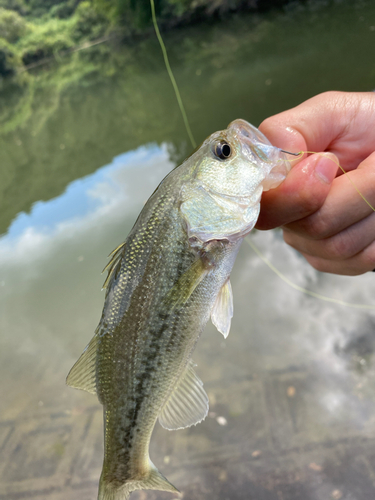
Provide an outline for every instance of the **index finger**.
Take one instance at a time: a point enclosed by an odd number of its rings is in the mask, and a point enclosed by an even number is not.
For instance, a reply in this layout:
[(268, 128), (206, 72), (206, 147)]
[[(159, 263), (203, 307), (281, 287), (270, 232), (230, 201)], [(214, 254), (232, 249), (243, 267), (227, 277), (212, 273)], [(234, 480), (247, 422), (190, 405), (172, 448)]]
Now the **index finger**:
[(372, 131), (375, 124), (375, 94), (371, 92), (363, 93), (349, 93), (332, 91), (315, 96), (296, 107), (273, 116), (263, 121), (259, 128), (275, 146), (294, 152), (307, 151), (331, 151), (338, 157), (341, 164), (347, 171), (353, 169), (375, 149), (375, 140)]

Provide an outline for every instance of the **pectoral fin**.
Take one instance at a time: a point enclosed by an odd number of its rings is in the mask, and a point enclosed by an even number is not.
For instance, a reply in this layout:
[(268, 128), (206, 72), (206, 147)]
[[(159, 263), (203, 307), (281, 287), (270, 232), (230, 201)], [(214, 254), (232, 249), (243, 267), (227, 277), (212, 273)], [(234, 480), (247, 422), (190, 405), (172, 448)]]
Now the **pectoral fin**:
[(199, 258), (191, 265), (185, 273), (183, 273), (169, 292), (166, 297), (166, 306), (173, 309), (184, 305), (190, 297), (196, 288), (208, 273), (203, 261)]
[(221, 288), (211, 313), (211, 318), (212, 322), (218, 330), (219, 332), (223, 334), (224, 338), (227, 338), (230, 330), (231, 323), (231, 319), (233, 316), (233, 295), (229, 277), (225, 284)]
[(96, 394), (96, 356), (98, 341), (96, 333), (77, 361), (71, 369), (66, 380), (67, 385), (71, 387), (84, 390), (92, 394)]
[(207, 415), (209, 406), (208, 397), (203, 387), (203, 383), (196, 374), (193, 368), (194, 364), (191, 360), (185, 371), (171, 395), (162, 410), (159, 416), (159, 421), (162, 426), (169, 430), (177, 430), (195, 425), (202, 421)]

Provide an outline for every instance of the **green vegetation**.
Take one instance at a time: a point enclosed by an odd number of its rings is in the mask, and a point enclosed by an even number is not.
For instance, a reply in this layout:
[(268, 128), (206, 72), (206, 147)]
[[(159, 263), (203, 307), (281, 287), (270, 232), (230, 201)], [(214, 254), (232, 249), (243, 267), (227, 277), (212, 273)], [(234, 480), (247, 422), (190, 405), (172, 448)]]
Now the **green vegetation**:
[[(131, 38), (148, 35), (152, 30), (150, 0), (0, 0), (0, 62), (0, 78), (8, 77), (48, 59), (63, 57), (65, 54), (103, 38)], [(236, 11), (240, 9), (252, 9), (287, 3), (289, 0), (229, 0), (155, 0), (155, 6), (159, 22), (163, 29), (170, 28), (183, 24), (196, 22), (210, 18), (224, 16), (230, 11)]]
[(6, 77), (14, 75), (17, 67), (20, 65), (21, 61), (13, 47), (4, 39), (0, 39), (0, 74)]
[(18, 41), (23, 35), (24, 37), (29, 30), (27, 22), (25, 20), (18, 12), (1, 8), (0, 9), (0, 38), (4, 39), (10, 43), (14, 43)]
[(19, 0), (0, 0), (0, 78), (11, 76), (29, 66), (49, 58), (58, 58), (75, 48), (104, 36), (110, 31), (110, 24), (108, 18), (95, 8), (92, 2), (88, 1), (31, 0), (27, 4)]
[[(13, 130), (35, 113), (36, 89), (46, 94), (53, 93), (58, 96), (66, 86), (78, 81), (85, 82), (84, 76), (95, 74), (95, 78), (87, 78), (91, 81), (115, 74), (118, 70), (119, 65), (123, 65), (124, 49), (135, 50), (153, 34), (150, 4), (149, 0), (0, 0), (0, 133), (6, 133)], [(154, 0), (159, 23), (164, 32), (180, 23), (192, 23), (203, 18), (211, 18), (250, 3), (239, 0), (173, 0)], [(47, 109), (47, 114), (52, 113), (54, 106)], [(52, 66), (57, 71), (48, 71)], [(127, 44), (121, 43), (126, 38)]]

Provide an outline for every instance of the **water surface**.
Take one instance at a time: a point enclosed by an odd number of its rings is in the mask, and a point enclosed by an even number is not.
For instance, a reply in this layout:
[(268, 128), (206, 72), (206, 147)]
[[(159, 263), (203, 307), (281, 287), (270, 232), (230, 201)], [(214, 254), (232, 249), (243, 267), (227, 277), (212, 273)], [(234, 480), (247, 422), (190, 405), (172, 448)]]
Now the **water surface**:
[[(102, 411), (94, 396), (65, 387), (65, 376), (92, 335), (100, 317), (103, 300), (101, 270), (106, 263), (106, 255), (125, 238), (141, 208), (158, 183), (191, 150), (156, 41), (150, 38), (131, 50), (112, 48), (99, 67), (86, 58), (81, 64), (78, 77), (69, 61), (32, 75), (20, 92), (8, 96), (1, 121), (0, 300), (1, 315), (0, 360), (0, 499), (70, 500), (95, 498), (102, 459)], [(210, 324), (199, 342), (194, 358), (210, 399), (210, 415), (201, 425), (182, 431), (168, 432), (157, 425), (152, 439), (151, 458), (161, 471), (184, 493), (184, 499), (277, 500), (367, 500), (375, 496), (374, 312), (328, 304), (290, 289), (244, 243), (232, 274), (235, 312), (231, 333), (226, 341)], [(290, 107), (322, 91), (331, 89), (364, 91), (374, 89), (375, 8), (371, 2), (314, 2), (279, 12), (238, 17), (208, 26), (192, 27), (164, 37), (197, 142), (241, 116), (257, 126), (266, 116)], [(299, 255), (285, 245), (279, 232), (254, 233), (253, 240), (266, 257), (293, 282), (328, 296), (355, 303), (374, 304), (375, 286), (373, 274), (350, 278), (320, 274), (311, 269)], [(134, 499), (173, 498), (170, 494), (159, 492), (135, 492)]]

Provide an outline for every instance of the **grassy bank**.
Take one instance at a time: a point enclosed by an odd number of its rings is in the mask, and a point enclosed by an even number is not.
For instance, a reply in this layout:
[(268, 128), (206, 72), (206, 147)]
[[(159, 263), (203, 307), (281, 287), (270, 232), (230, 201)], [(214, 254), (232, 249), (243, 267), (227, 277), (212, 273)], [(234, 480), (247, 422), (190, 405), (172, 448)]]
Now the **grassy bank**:
[[(150, 0), (0, 0), (0, 133), (6, 133), (20, 126), (35, 112), (36, 92), (59, 95), (62, 89), (75, 82), (96, 81), (114, 74), (124, 65), (124, 53), (135, 54), (138, 46), (154, 36), (151, 18)], [(225, 23), (240, 11), (283, 4), (286, 0), (205, 0), (155, 0), (158, 21), (163, 32), (169, 31), (179, 36), (180, 31), (174, 28), (183, 25), (200, 25), (204, 22), (220, 21)], [(47, 106), (51, 111), (54, 106)]]
[(47, 9), (48, 2), (40, 3), (45, 7), (34, 6), (32, 2), (28, 3), (7, 1), (3, 0), (0, 4), (0, 76), (4, 78), (14, 75), (21, 70), (39, 61), (53, 57), (57, 58), (61, 55), (83, 44), (102, 37), (109, 30), (110, 26), (108, 18), (95, 8), (91, 2), (85, 1), (77, 3), (67, 2), (62, 2), (52, 5)]
[[(66, 54), (103, 39), (132, 40), (152, 34), (150, 0), (0, 0), (0, 79), (11, 77), (23, 70), (32, 67), (45, 60), (62, 57)], [(154, 0), (159, 23), (164, 30), (185, 24), (193, 24), (205, 20), (222, 18), (240, 10), (262, 10), (288, 3), (287, 0)]]

